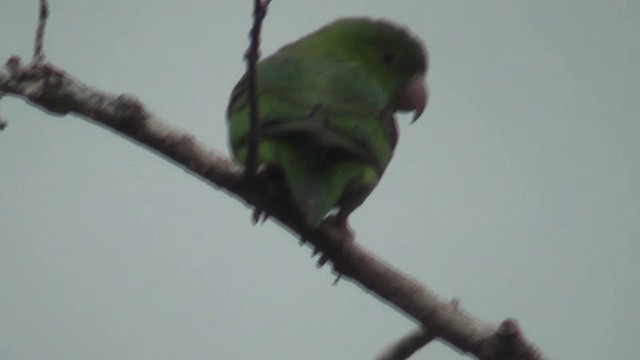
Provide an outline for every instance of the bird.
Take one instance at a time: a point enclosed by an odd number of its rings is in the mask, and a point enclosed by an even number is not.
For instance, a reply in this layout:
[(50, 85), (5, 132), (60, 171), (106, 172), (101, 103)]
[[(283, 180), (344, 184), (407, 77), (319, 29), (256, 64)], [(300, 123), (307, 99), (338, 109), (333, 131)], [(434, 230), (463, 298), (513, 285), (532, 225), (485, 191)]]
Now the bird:
[[(348, 216), (363, 203), (378, 183), (391, 159), (398, 140), (396, 112), (413, 112), (412, 123), (420, 117), (428, 103), (428, 89), (426, 83), (428, 56), (425, 44), (407, 29), (389, 20), (363, 17), (349, 17), (339, 19), (285, 46), (256, 64), (256, 88), (259, 135), (256, 155), (258, 165), (279, 174), (296, 208), (308, 227), (317, 228), (330, 216), (339, 228), (349, 229)], [(246, 165), (249, 150), (250, 110), (248, 75), (244, 74), (232, 90), (227, 110), (227, 123), (230, 148), (235, 160)]]

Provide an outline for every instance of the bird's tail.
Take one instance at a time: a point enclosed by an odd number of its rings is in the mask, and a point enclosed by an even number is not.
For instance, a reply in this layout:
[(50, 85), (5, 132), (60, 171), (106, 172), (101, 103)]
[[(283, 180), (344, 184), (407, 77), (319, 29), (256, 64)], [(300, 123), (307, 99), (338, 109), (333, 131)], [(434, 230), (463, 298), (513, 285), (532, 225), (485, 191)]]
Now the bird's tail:
[(294, 148), (284, 145), (277, 152), (276, 156), (279, 167), (283, 170), (287, 184), (291, 192), (292, 198), (306, 220), (308, 225), (312, 227), (318, 227), (330, 211), (337, 207), (346, 187), (353, 175), (353, 171), (342, 161), (328, 161), (311, 149), (306, 149), (298, 147)]

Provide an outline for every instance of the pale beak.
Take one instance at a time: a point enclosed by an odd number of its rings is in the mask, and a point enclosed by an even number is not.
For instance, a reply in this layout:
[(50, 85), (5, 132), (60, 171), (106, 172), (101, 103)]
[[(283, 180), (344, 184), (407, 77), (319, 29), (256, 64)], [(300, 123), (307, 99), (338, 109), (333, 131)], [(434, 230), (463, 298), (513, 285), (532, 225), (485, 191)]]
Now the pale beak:
[(422, 114), (428, 102), (428, 91), (425, 84), (424, 74), (415, 75), (404, 88), (401, 92), (398, 99), (398, 109), (405, 111), (414, 111), (414, 116), (412, 123), (416, 121)]

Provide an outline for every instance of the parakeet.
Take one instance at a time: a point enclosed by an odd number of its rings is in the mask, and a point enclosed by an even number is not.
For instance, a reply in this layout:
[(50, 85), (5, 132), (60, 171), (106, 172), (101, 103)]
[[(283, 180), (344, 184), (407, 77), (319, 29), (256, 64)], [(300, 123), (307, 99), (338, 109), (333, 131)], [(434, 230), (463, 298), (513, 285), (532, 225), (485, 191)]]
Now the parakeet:
[[(258, 163), (280, 172), (293, 201), (309, 226), (318, 227), (328, 214), (335, 210), (338, 224), (346, 227), (349, 214), (361, 205), (377, 184), (391, 159), (398, 137), (395, 111), (414, 111), (414, 121), (420, 116), (427, 104), (428, 94), (425, 83), (428, 61), (426, 50), (421, 41), (401, 27), (388, 21), (365, 18), (344, 18), (331, 23), (300, 39), (283, 47), (275, 53), (258, 62), (256, 72), (260, 135), (257, 154)], [(247, 74), (233, 88), (227, 111), (230, 147), (237, 161), (244, 163), (247, 157), (250, 117)]]

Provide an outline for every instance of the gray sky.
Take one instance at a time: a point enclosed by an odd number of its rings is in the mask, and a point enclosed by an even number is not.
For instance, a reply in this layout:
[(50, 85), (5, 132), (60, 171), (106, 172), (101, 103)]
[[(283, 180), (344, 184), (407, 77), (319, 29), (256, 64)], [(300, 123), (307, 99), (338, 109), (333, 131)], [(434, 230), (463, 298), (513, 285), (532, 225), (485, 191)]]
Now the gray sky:
[[(640, 247), (640, 103), (636, 87), (640, 82), (640, 2), (617, 0), (453, 1), (273, 0), (264, 27), (263, 55), (343, 15), (382, 16), (405, 25), (426, 41), (432, 59), (429, 79), (431, 102), (421, 120), (410, 126), (407, 115), (401, 118), (401, 139), (393, 160), (378, 188), (351, 219), (359, 240), (386, 260), (416, 277), (443, 296), (461, 298), (461, 305), (482, 319), (497, 322), (509, 316), (517, 318), (529, 337), (554, 359), (636, 359), (639, 349), (637, 334), (640, 275), (637, 264)], [(0, 136), (0, 356), (6, 360), (287, 359), (369, 359), (415, 324), (348, 282), (333, 286), (329, 269), (316, 270), (308, 249), (299, 247), (296, 239), (272, 223), (251, 227), (249, 210), (223, 192), (211, 188), (149, 152), (78, 118), (49, 116), (13, 97), (0, 100), (0, 115), (11, 122)], [(89, 84), (114, 93), (134, 93), (159, 115), (221, 151), (227, 152), (224, 112), (230, 90), (245, 69), (242, 60), (250, 24), (250, 1), (88, 1), (52, 0), (46, 43), (47, 58)], [(37, 11), (35, 0), (0, 0), (0, 61), (13, 54), (30, 58)], [(421, 351), (414, 359), (458, 359), (463, 356), (438, 343)]]

